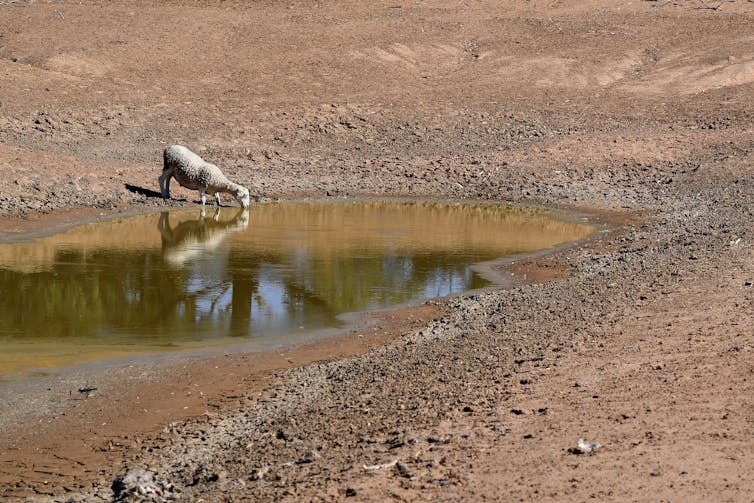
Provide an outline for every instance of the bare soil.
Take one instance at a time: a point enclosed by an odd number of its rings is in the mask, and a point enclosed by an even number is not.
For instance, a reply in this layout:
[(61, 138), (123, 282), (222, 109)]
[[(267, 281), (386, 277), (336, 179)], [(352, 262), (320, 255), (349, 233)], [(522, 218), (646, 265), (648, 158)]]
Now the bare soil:
[[(429, 302), (417, 308), (379, 314), (340, 338), (270, 354), (235, 354), (129, 362), (106, 368), (91, 368), (4, 390), (0, 410), (0, 499), (37, 501), (178, 500), (182, 501), (489, 500), (748, 501), (754, 493), (754, 209), (754, 3), (741, 0), (418, 2), (129, 1), (89, 2), (11, 0), (0, 4), (0, 239), (11, 239), (88, 219), (196, 204), (197, 193), (176, 188), (173, 201), (162, 201), (157, 191), (162, 147), (174, 143), (186, 144), (262, 200), (278, 198), (388, 196), (505, 200), (574, 209), (614, 223), (613, 230), (581, 245), (509, 265), (504, 273), (522, 280), (515, 286)], [(579, 440), (600, 446), (589, 453), (577, 447)], [(98, 390), (81, 394), (78, 389), (94, 383)]]

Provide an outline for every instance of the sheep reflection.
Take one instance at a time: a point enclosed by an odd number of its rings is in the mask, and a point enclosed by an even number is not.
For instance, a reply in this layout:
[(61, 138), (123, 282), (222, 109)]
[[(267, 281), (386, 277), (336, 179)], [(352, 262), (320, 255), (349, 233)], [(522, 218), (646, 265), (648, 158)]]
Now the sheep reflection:
[(211, 218), (207, 218), (204, 208), (199, 213), (199, 217), (195, 220), (182, 221), (173, 227), (170, 223), (170, 212), (162, 212), (157, 225), (162, 241), (162, 251), (165, 261), (172, 266), (181, 267), (187, 262), (216, 249), (229, 233), (247, 229), (249, 222), (249, 209), (240, 209), (230, 220), (221, 220), (221, 211), (218, 207)]

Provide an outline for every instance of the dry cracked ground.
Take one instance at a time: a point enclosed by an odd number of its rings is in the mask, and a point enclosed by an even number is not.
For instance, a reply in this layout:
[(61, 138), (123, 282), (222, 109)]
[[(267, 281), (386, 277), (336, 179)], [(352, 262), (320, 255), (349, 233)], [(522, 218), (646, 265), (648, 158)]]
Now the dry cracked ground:
[[(258, 200), (315, 197), (395, 196), (510, 201), (572, 209), (607, 227), (588, 243), (507, 265), (500, 273), (539, 280), (448, 299), (389, 314), (376, 314), (367, 331), (342, 335), (339, 342), (266, 357), (244, 354), (149, 363), (3, 391), (0, 420), (0, 499), (35, 501), (430, 501), (748, 501), (754, 493), (754, 154), (754, 4), (749, 1), (426, 1), (350, 2), (132, 1), (91, 2), (8, 0), (0, 4), (0, 238), (9, 239), (90, 219), (197, 204), (195, 192), (175, 190), (181, 200), (163, 201), (156, 191), (163, 146), (181, 142), (220, 166), (233, 179), (252, 188)], [(77, 401), (67, 397), (84, 380), (98, 382), (98, 393)]]

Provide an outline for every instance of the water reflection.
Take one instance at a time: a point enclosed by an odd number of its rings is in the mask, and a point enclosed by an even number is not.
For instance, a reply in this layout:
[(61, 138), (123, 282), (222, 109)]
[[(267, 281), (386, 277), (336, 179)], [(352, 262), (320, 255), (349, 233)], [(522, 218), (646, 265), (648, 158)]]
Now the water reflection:
[(227, 232), (247, 229), (249, 220), (249, 209), (240, 209), (231, 220), (222, 220), (220, 208), (216, 208), (213, 218), (208, 219), (204, 209), (200, 210), (197, 220), (186, 220), (173, 227), (170, 223), (170, 212), (161, 212), (157, 226), (162, 239), (163, 256), (168, 263), (177, 267), (181, 267), (188, 261), (199, 256), (205, 251), (210, 251), (218, 247), (228, 233)]
[(60, 365), (114, 353), (215, 344), (230, 340), (267, 340), (321, 328), (339, 326), (341, 313), (380, 308), (421, 298), (441, 296), (483, 286), (487, 283), (472, 271), (471, 264), (509, 254), (538, 250), (586, 236), (593, 231), (590, 227), (553, 218), (545, 212), (497, 205), (375, 202), (354, 203), (300, 203), (263, 205), (246, 210), (219, 209), (211, 216), (193, 211), (163, 213), (88, 225), (29, 243), (0, 245), (0, 340), (6, 350), (0, 356), (0, 374), (25, 371), (33, 367)]

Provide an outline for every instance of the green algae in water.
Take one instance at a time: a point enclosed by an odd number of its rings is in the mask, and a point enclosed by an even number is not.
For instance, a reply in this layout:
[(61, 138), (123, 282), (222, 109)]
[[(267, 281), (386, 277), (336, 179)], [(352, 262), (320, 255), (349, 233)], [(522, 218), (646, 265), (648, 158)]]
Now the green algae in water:
[(371, 201), (367, 202), (287, 203), (259, 205), (245, 211), (232, 208), (167, 212), (85, 225), (31, 242), (0, 245), (0, 375), (22, 374), (125, 354), (205, 348), (240, 342), (270, 343), (317, 330), (344, 326), (340, 314), (379, 309), (421, 299), (454, 294), (490, 284), (473, 271), (473, 264), (513, 254), (528, 253), (587, 237), (595, 228), (556, 218), (547, 211), (491, 204)]

